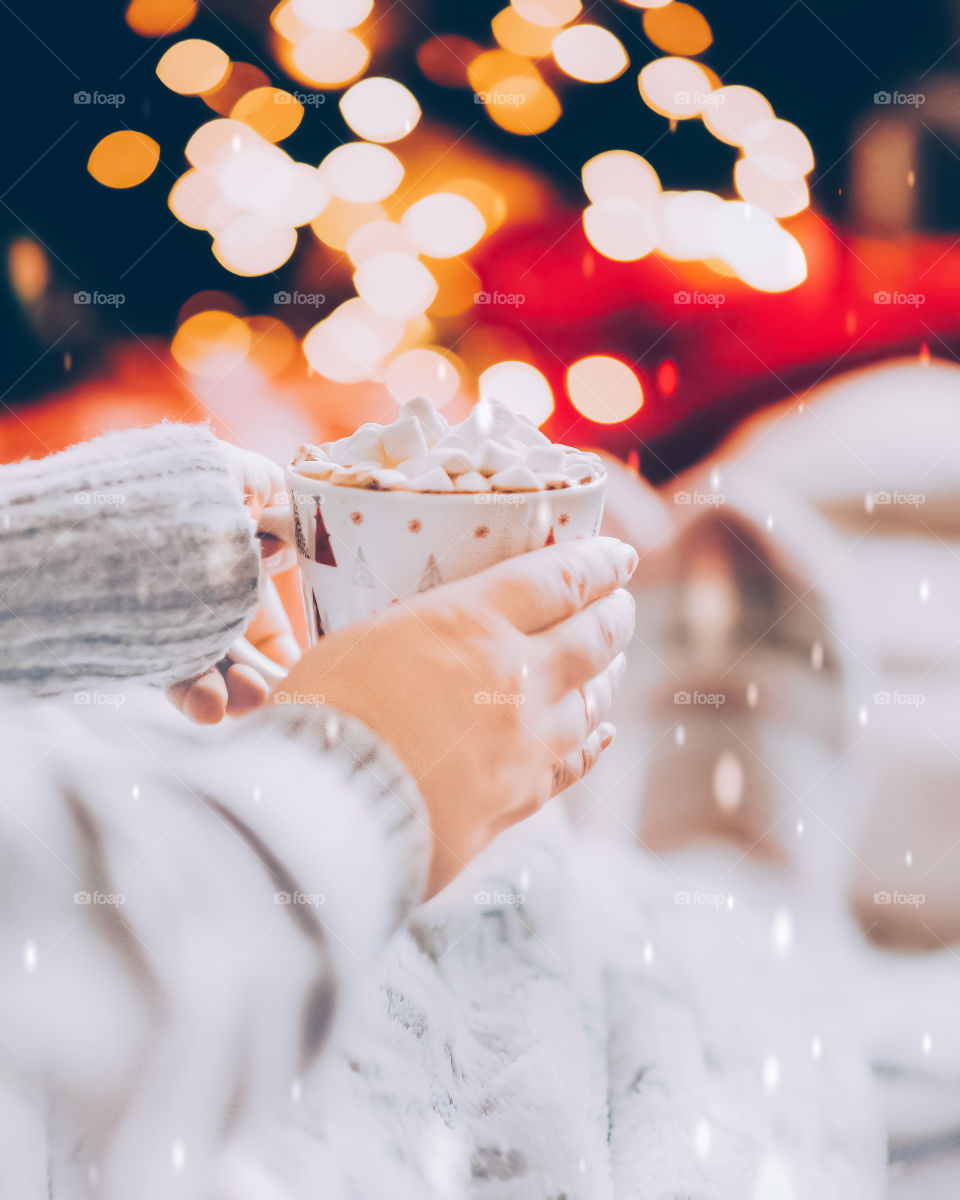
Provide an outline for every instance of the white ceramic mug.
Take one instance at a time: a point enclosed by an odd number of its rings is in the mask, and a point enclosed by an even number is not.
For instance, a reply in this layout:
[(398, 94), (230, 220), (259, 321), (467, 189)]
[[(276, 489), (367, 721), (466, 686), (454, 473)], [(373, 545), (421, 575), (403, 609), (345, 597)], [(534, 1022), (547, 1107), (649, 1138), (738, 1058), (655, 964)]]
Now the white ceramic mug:
[(584, 485), (538, 492), (430, 493), (345, 487), (314, 480), (288, 467), (285, 480), (292, 505), (286, 527), (275, 531), (288, 538), (292, 521), (310, 641), (443, 583), (466, 577), (507, 558), (546, 545), (581, 539), (599, 533), (607, 476)]

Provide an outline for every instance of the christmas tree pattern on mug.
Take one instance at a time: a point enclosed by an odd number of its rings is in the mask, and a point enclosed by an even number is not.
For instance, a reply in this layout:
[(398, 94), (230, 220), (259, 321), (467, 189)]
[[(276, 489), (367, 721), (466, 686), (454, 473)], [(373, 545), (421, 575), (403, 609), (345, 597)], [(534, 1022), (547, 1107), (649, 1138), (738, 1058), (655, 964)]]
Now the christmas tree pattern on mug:
[(326, 527), (322, 514), (322, 503), (318, 501), (315, 510), (315, 532), (314, 561), (319, 564), (337, 567), (337, 562), (333, 550), (329, 533)]
[(357, 586), (373, 588), (375, 585), (375, 580), (362, 548), (358, 548), (353, 570), (351, 582)]
[(325, 630), (324, 630), (317, 602), (316, 592), (311, 588), (312, 601), (316, 632), (318, 639), (325, 636)]
[(430, 554), (425, 568), (417, 587), (417, 592), (423, 592), (444, 583), (443, 582), (435, 556)]

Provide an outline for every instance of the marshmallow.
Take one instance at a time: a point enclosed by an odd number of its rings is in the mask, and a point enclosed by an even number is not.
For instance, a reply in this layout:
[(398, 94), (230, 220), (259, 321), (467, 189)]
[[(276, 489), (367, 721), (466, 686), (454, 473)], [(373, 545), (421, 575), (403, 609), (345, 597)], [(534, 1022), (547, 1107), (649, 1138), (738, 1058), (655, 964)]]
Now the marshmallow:
[(490, 491), (490, 481), (475, 470), (471, 470), (457, 476), (455, 483), (456, 491), (469, 492), (486, 492)]
[(477, 470), (485, 474), (494, 474), (510, 466), (517, 465), (523, 460), (519, 453), (496, 441), (490, 440), (484, 440), (479, 446), (474, 457), (474, 464)]
[(541, 472), (539, 475), (542, 487), (546, 490), (556, 490), (571, 487), (571, 480), (565, 475), (561, 473), (545, 473)]
[(512, 439), (526, 446), (553, 446), (550, 441), (528, 417), (523, 414), (518, 414), (518, 420), (511, 432)]
[(372, 486), (373, 481), (383, 470), (382, 464), (378, 461), (365, 461), (356, 463), (344, 468), (342, 472), (337, 475), (335, 482), (344, 486), (358, 486), (363, 487)]
[(493, 490), (502, 491), (536, 491), (541, 490), (541, 484), (536, 474), (527, 467), (519, 463), (508, 467), (493, 475), (490, 481)]
[(457, 475), (471, 470), (474, 466), (473, 456), (465, 450), (454, 447), (442, 447), (437, 446), (433, 452), (441, 451), (440, 464), (450, 475)]
[(374, 490), (405, 489), (408, 484), (408, 477), (398, 470), (379, 466), (377, 470), (371, 473), (370, 482), (366, 486)]
[(340, 468), (335, 464), (324, 458), (324, 460), (306, 460), (295, 464), (298, 473), (305, 477), (320, 480), (328, 480)]
[(438, 412), (428, 399), (420, 397), (411, 400), (402, 405), (401, 410), (402, 416), (413, 416), (418, 420), (424, 433), (428, 445), (432, 446), (449, 430), (449, 426), (442, 414)]
[(531, 470), (541, 473), (555, 473), (561, 471), (564, 461), (564, 452), (561, 447), (550, 444), (544, 446), (537, 445), (530, 448), (525, 459), (525, 463)]
[(406, 484), (408, 490), (421, 492), (448, 492), (454, 490), (454, 485), (447, 474), (440, 466), (432, 468), (424, 474), (407, 479)]
[(383, 429), (381, 436), (384, 458), (384, 465), (394, 466), (399, 463), (425, 453), (428, 448), (421, 424), (415, 416), (402, 416)]

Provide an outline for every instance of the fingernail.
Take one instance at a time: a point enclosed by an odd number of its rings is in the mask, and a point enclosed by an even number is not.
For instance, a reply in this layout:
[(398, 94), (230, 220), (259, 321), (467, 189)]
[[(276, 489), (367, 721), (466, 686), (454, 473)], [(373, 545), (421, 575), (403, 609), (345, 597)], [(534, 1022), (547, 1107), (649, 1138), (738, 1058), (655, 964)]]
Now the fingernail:
[(624, 584), (631, 578), (635, 571), (639, 561), (639, 557), (635, 549), (625, 543), (621, 543), (617, 551), (617, 562), (618, 582)]
[(604, 722), (598, 728), (601, 740), (601, 750), (605, 750), (615, 741), (616, 735), (616, 728), (611, 722)]

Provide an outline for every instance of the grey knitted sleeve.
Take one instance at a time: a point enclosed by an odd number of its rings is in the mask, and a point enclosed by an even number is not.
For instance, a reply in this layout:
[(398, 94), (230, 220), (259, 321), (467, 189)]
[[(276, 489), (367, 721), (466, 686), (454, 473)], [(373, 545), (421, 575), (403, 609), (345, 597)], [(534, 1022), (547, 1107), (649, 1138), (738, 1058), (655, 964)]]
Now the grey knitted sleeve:
[(46, 458), (0, 467), (0, 684), (13, 684), (43, 694), (85, 689), (104, 681), (140, 678), (159, 684), (191, 677), (218, 660), (244, 628), (256, 606), (259, 560), (253, 524), (222, 448), (208, 428), (165, 423), (155, 427), (110, 433)]

